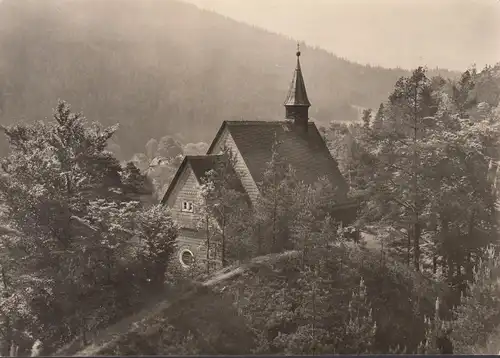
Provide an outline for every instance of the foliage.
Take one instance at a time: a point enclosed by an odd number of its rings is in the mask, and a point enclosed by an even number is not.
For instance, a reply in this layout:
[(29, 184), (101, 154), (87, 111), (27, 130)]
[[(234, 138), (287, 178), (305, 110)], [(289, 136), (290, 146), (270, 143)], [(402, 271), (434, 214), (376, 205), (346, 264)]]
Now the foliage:
[(163, 196), (174, 176), (185, 155), (200, 155), (205, 154), (208, 148), (207, 144), (203, 142), (182, 144), (179, 138), (168, 136), (161, 137), (159, 141), (152, 138), (145, 144), (145, 153), (137, 153), (132, 157), (131, 162), (139, 169), (140, 173), (145, 175), (152, 186), (153, 196), (156, 201), (161, 201)]
[(344, 345), (349, 345), (349, 349), (354, 351), (357, 354), (369, 353), (373, 351), (373, 347), (375, 342), (376, 323), (373, 319), (371, 305), (367, 297), (367, 290), (363, 279), (361, 278), (359, 286), (353, 293), (348, 305), (349, 318), (346, 327)]
[(246, 326), (244, 319), (237, 314), (229, 299), (224, 297), (209, 288), (195, 287), (191, 284), (176, 290), (171, 302), (163, 311), (148, 319), (135, 330), (119, 338), (117, 342), (99, 353), (105, 355), (130, 355), (147, 354), (151, 355), (182, 354), (246, 354), (251, 350), (254, 339), (253, 334)]
[[(363, 124), (350, 126), (332, 125), (326, 136), (338, 137), (341, 144), (330, 141), (330, 149), (340, 157), (339, 166), (354, 188), (353, 193), (363, 201), (358, 227), (377, 233), (382, 244), (383, 260), (386, 251), (392, 257), (423, 272), (434, 280), (447, 282), (451, 289), (442, 299), (443, 316), (436, 319), (428, 311), (415, 314), (427, 335), (420, 348), (427, 352), (436, 352), (435, 340), (443, 336), (443, 319), (452, 320), (454, 343), (459, 352), (468, 352), (467, 347), (483, 345), (496, 328), (494, 286), (484, 268), (485, 262), (491, 262), (492, 258), (484, 257), (488, 245), (497, 242), (498, 236), (495, 212), (499, 132), (498, 101), (498, 66), (478, 72), (474, 69), (466, 70), (458, 81), (447, 81), (441, 78), (428, 78), (424, 69), (418, 68), (412, 76), (399, 79), (388, 101), (381, 104), (374, 118), (367, 110)], [(476, 291), (483, 292), (487, 300), (480, 299)], [(455, 314), (450, 315), (453, 306)]]
[(259, 231), (258, 236), (260, 253), (277, 252), (291, 248), (291, 244), (289, 241), (289, 233), (290, 225), (293, 220), (296, 213), (294, 209), (294, 188), (297, 184), (294, 169), (286, 164), (286, 158), (278, 152), (280, 142), (276, 140), (273, 144), (271, 159), (266, 165), (263, 181), (259, 185), (260, 196), (256, 205), (256, 220)]
[[(201, 194), (202, 204), (202, 221), (201, 226), (206, 232), (207, 241), (205, 242), (207, 251), (213, 250), (216, 258), (220, 260), (222, 267), (227, 266), (230, 261), (240, 260), (249, 256), (249, 249), (243, 240), (246, 228), (246, 219), (250, 213), (249, 199), (242, 186), (239, 178), (235, 170), (237, 158), (230, 148), (224, 148), (221, 155), (215, 161), (215, 167), (206, 173), (203, 179)], [(210, 261), (206, 261), (208, 266)]]
[[(326, 354), (338, 353), (353, 354), (395, 351), (415, 352), (419, 343), (425, 336), (425, 317), (433, 314), (436, 291), (430, 284), (408, 269), (402, 270), (395, 262), (382, 264), (369, 252), (341, 244), (318, 250), (310, 250), (304, 266), (300, 255), (277, 255), (275, 259), (262, 257), (256, 265), (232, 279), (224, 279), (213, 289), (179, 285), (160, 315), (156, 313), (98, 354), (179, 354), (192, 352), (198, 354)], [(367, 277), (366, 282), (359, 277)]]
[[(142, 269), (137, 264), (139, 251), (158, 271), (160, 260), (169, 256), (172, 250), (168, 247), (175, 238), (176, 230), (168, 215), (158, 208), (144, 209), (136, 199), (149, 191), (147, 180), (131, 162), (124, 167), (105, 149), (116, 128), (102, 128), (96, 123), (88, 125), (81, 114), (72, 113), (67, 103), (59, 102), (52, 122), (13, 126), (4, 129), (11, 146), (11, 154), (2, 160), (3, 174), (0, 180), (0, 196), (6, 207), (4, 217), (19, 234), (3, 237), (8, 259), (2, 266), (5, 275), (11, 283), (7, 285), (11, 299), (21, 305), (11, 311), (30, 336), (38, 338), (50, 347), (55, 348), (82, 333), (84, 341), (86, 332), (106, 324), (130, 309), (137, 300), (138, 289), (146, 284), (140, 273)], [(134, 237), (142, 237), (148, 244), (149, 250), (140, 250)], [(5, 323), (11, 330), (13, 324), (12, 317), (6, 317)], [(6, 337), (7, 343), (16, 338)]]
[(138, 211), (134, 219), (136, 237), (139, 242), (139, 246), (137, 250), (137, 254), (140, 259), (140, 265), (145, 270), (147, 278), (157, 284), (164, 281), (168, 263), (176, 248), (175, 239), (177, 238), (178, 228), (176, 224), (173, 220), (168, 209), (162, 205), (155, 205), (144, 211)]
[[(422, 67), (399, 80), (388, 99), (375, 114), (365, 109), (361, 126), (330, 125), (329, 135), (338, 138), (329, 145), (364, 208), (357, 227), (379, 233), (390, 246), (380, 256), (349, 239), (348, 230), (336, 222), (330, 212), (337, 199), (333, 185), (322, 179), (313, 185), (302, 184), (275, 145), (260, 188), (262, 194), (252, 212), (235, 170), (235, 156), (227, 149), (215, 169), (207, 173), (200, 199), (204, 203), (200, 228), (206, 230), (206, 269), (198, 266), (179, 275), (170, 264), (179, 228), (162, 205), (145, 205), (143, 198), (169, 181), (187, 149), (176, 136), (149, 140), (143, 153), (122, 165), (107, 149), (116, 129), (88, 123), (61, 101), (51, 122), (12, 126), (4, 129), (12, 151), (1, 163), (0, 200), (5, 205), (0, 214), (1, 273), (0, 332), (5, 356), (16, 343), (25, 354), (34, 339), (40, 339), (52, 349), (80, 336), (85, 343), (90, 333), (137, 309), (144, 295), (161, 289), (169, 279), (182, 291), (181, 277), (196, 280), (213, 271), (209, 263), (220, 259), (223, 267), (260, 254), (294, 249), (301, 254), (263, 263), (230, 282), (224, 281), (218, 292), (196, 287), (188, 298), (176, 301), (146, 326), (122, 337), (107, 353), (122, 354), (313, 354), (338, 353), (353, 354), (399, 352), (436, 353), (447, 326), (451, 326), (456, 353), (488, 345), (500, 325), (497, 275), (498, 255), (486, 246), (497, 241), (495, 210), (495, 176), (500, 130), (496, 68), (466, 71), (457, 82), (429, 77)], [(164, 169), (168, 172), (164, 179), (154, 178)], [(189, 150), (200, 150), (204, 145), (192, 145)]]
[(462, 354), (469, 354), (474, 347), (478, 348), (485, 346), (490, 335), (493, 334), (500, 325), (500, 298), (499, 294), (500, 290), (498, 278), (500, 273), (499, 269), (500, 265), (498, 254), (493, 248), (489, 248), (486, 253), (485, 257), (479, 262), (474, 271), (474, 281), (469, 283), (466, 291), (461, 300), (461, 304), (455, 310), (456, 320), (453, 321), (453, 332), (452, 336), (457, 353)]
[(387, 231), (401, 231), (388, 244), (391, 253), (412, 264), (415, 268), (435, 272), (441, 268), (450, 281), (455, 281), (458, 267), (463, 267), (469, 280), (473, 266), (478, 260), (482, 248), (496, 238), (493, 186), (490, 163), (496, 161), (498, 150), (497, 139), (500, 134), (496, 112), (487, 106), (481, 112), (475, 111), (475, 90), (479, 76), (467, 70), (458, 82), (450, 84), (439, 78), (428, 79), (425, 70), (420, 68), (410, 77), (399, 80), (388, 101), (381, 105), (370, 126), (346, 128), (359, 155), (348, 157), (349, 166), (357, 168), (354, 174), (350, 173), (355, 194), (363, 198), (363, 211), (359, 221), (361, 226), (368, 225)]
[[(410, 288), (417, 276), (398, 269), (396, 264), (382, 264), (369, 252), (364, 253), (357, 248), (341, 244), (309, 251), (304, 266), (301, 257), (281, 259), (278, 263), (264, 265), (260, 268), (245, 274), (234, 282), (224, 284), (226, 293), (232, 296), (236, 306), (255, 332), (262, 332), (254, 352), (269, 354), (283, 353), (288, 354), (321, 354), (342, 353), (347, 354), (385, 352), (398, 345), (405, 346), (408, 352), (414, 352), (424, 333), (423, 315), (417, 312), (431, 312), (436, 293), (427, 283), (421, 282), (415, 289)], [(359, 277), (368, 278), (360, 283)]]

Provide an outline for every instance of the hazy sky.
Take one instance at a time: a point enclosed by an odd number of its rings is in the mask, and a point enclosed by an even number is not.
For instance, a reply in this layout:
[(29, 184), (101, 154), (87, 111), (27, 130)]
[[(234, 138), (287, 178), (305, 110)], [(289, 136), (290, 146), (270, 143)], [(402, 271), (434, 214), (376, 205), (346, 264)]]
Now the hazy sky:
[(205, 8), (210, 9), (235, 19), (262, 27), (274, 32), (278, 32), (323, 48), (340, 56), (356, 62), (393, 67), (413, 68), (422, 64), (432, 67), (440, 67), (461, 70), (474, 63), (479, 67), (500, 62), (500, 0), (244, 0), (184, 0)]

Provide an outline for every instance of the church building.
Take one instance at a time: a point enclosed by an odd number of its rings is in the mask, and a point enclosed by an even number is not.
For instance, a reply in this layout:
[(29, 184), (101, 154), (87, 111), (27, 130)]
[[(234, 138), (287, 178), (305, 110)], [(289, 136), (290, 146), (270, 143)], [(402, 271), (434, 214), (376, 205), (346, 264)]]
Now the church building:
[(356, 204), (346, 199), (349, 188), (315, 123), (310, 121), (308, 112), (311, 105), (307, 94), (300, 63), (300, 49), (296, 54), (296, 66), (285, 102), (285, 120), (269, 121), (224, 121), (212, 142), (206, 155), (194, 156), (186, 156), (177, 171), (162, 200), (163, 204), (171, 208), (172, 216), (181, 227), (178, 240), (179, 258), (182, 265), (187, 265), (189, 260), (203, 254), (204, 234), (198, 228), (201, 221), (199, 202), (200, 192), (205, 174), (216, 167), (224, 148), (229, 148), (235, 157), (236, 161), (234, 170), (241, 182), (239, 189), (245, 192), (251, 204), (255, 203), (260, 194), (258, 183), (262, 182), (266, 165), (271, 159), (273, 145), (278, 141), (279, 145), (277, 151), (295, 171), (296, 177), (306, 184), (312, 184), (322, 177), (327, 177), (339, 190), (341, 203), (336, 206), (336, 219), (343, 221), (352, 219), (356, 211)]

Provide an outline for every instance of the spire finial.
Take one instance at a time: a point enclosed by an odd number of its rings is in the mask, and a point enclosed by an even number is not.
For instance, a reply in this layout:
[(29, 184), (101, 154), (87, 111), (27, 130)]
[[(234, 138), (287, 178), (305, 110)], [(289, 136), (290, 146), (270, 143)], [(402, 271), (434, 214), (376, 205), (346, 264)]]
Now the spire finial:
[(296, 66), (286, 99), (284, 104), (286, 109), (286, 113), (285, 118), (289, 119), (293, 119), (295, 124), (296, 124), (306, 132), (307, 132), (308, 120), (308, 110), (311, 105), (308, 99), (300, 64), (300, 42), (297, 40), (296, 62)]

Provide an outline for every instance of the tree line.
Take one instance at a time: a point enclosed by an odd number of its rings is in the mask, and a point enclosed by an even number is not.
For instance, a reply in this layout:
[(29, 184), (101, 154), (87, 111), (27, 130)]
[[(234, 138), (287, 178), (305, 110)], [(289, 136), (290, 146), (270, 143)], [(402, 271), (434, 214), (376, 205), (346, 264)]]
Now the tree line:
[[(327, 338), (335, 328), (314, 323), (302, 315), (293, 319), (291, 341), (304, 334), (298, 321), (306, 321), (309, 341), (292, 349), (288, 340), (279, 348), (275, 338), (266, 340), (266, 353), (300, 354), (315, 346), (322, 333), (325, 340), (322, 353), (340, 352), (347, 353), (380, 352), (433, 353), (452, 341), (456, 351), (464, 353), (485, 345), (500, 323), (498, 316), (496, 272), (498, 234), (496, 206), (496, 175), (499, 152), (499, 83), (497, 66), (478, 71), (471, 67), (456, 81), (427, 76), (426, 68), (418, 68), (410, 76), (399, 79), (389, 97), (375, 112), (365, 110), (362, 123), (349, 126), (334, 124), (324, 132), (333, 153), (340, 158), (340, 166), (352, 189), (351, 195), (361, 203), (357, 221), (352, 227), (343, 227), (330, 216), (331, 209), (338, 201), (332, 184), (320, 180), (316, 185), (306, 186), (295, 177), (293, 168), (286, 166), (286, 154), (280, 157), (277, 142), (260, 187), (261, 196), (253, 209), (235, 203), (246, 195), (230, 187), (231, 173), (225, 168), (211, 172), (205, 184), (201, 202), (208, 203), (201, 229), (206, 231), (207, 259), (200, 265), (209, 273), (211, 261), (225, 265), (263, 254), (293, 250), (301, 252), (299, 261), (290, 265), (302, 275), (317, 274), (310, 277), (313, 286), (301, 285), (299, 302), (310, 294), (306, 301), (319, 309), (318, 285), (331, 273), (320, 269), (323, 258), (319, 252), (339, 259), (339, 246), (353, 255), (359, 245), (372, 245), (368, 252), (376, 253), (378, 268), (392, 270), (395, 264), (405, 275), (414, 274), (404, 285), (416, 284), (416, 280), (424, 280), (423, 290), (435, 289), (425, 300), (414, 290), (404, 294), (417, 300), (404, 313), (406, 321), (397, 329), (409, 335), (391, 340), (386, 324), (397, 326), (395, 314), (386, 312), (390, 318), (386, 320), (379, 305), (373, 314), (369, 302), (365, 308), (370, 314), (362, 319), (365, 344), (371, 343), (368, 348), (349, 348), (332, 345), (333, 337)], [(289, 284), (274, 282), (271, 289), (261, 281), (253, 290), (262, 290), (271, 298), (277, 294), (276, 290), (286, 290)], [(357, 242), (349, 232), (353, 230), (371, 234), (370, 243)], [(293, 314), (297, 308), (273, 307), (282, 315)], [(376, 301), (385, 294), (372, 291), (367, 296)], [(325, 298), (333, 299), (332, 287), (327, 286)], [(359, 284), (369, 280), (373, 291), (375, 278), (365, 277)], [(347, 336), (336, 334), (336, 339), (347, 343)], [(229, 167), (233, 166), (230, 152), (226, 151)], [(414, 326), (411, 334), (404, 325)], [(359, 292), (352, 284), (349, 292)], [(254, 322), (254, 309), (248, 320)], [(335, 313), (323, 311), (321, 317)], [(241, 299), (242, 292), (232, 292)], [(260, 332), (270, 328), (258, 327)], [(493, 296), (484, 302), (485, 295)]]
[[(221, 266), (237, 265), (257, 257), (295, 251), (296, 255), (270, 261), (234, 280), (196, 296), (196, 302), (177, 306), (156, 319), (155, 328), (124, 336), (108, 349), (111, 354), (215, 354), (390, 353), (438, 353), (444, 339), (453, 343), (454, 353), (468, 353), (493, 341), (500, 322), (496, 211), (496, 170), (499, 127), (497, 66), (478, 71), (469, 69), (456, 81), (428, 76), (424, 68), (419, 68), (410, 76), (401, 78), (388, 98), (375, 113), (365, 110), (363, 124), (348, 126), (334, 124), (323, 133), (352, 189), (351, 198), (361, 203), (357, 221), (347, 228), (336, 221), (331, 208), (340, 201), (335, 184), (322, 179), (310, 186), (300, 181), (276, 142), (259, 189), (262, 194), (251, 207), (245, 192), (238, 189), (234, 153), (226, 149), (220, 165), (206, 175), (199, 198), (203, 210), (199, 224), (206, 256), (183, 273), (172, 263), (178, 229), (167, 209), (150, 201), (153, 183), (134, 163), (120, 163), (105, 147), (117, 128), (87, 122), (81, 114), (73, 113), (65, 102), (58, 103), (52, 122), (4, 127), (12, 151), (2, 159), (0, 183), (2, 230), (2, 276), (1, 332), (3, 353), (8, 355), (12, 348), (26, 354), (35, 340), (43, 341), (44, 353), (48, 354), (77, 339), (84, 345), (92, 340), (93, 334), (147, 305), (146, 295), (173, 299), (176, 294), (168, 289), (180, 285), (179, 277), (198, 280), (213, 274)], [(159, 152), (157, 143), (149, 143), (150, 153)], [(361, 237), (352, 231), (370, 234)]]

